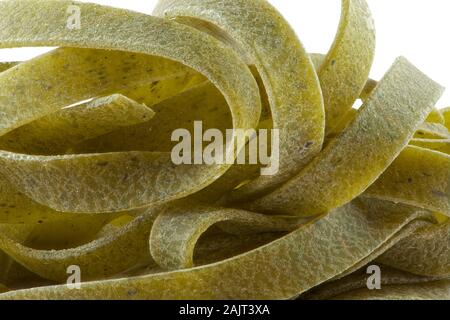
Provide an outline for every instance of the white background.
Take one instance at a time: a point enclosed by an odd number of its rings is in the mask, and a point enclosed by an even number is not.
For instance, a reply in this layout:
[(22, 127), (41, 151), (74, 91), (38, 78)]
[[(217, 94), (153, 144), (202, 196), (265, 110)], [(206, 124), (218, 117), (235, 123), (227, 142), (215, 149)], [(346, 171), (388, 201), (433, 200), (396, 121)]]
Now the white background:
[[(377, 30), (377, 53), (371, 76), (376, 79), (380, 79), (396, 57), (400, 55), (405, 56), (427, 74), (448, 89), (437, 107), (445, 107), (450, 105), (450, 0), (368, 0), (371, 9), (374, 17)], [(279, 10), (291, 24), (297, 32), (303, 44), (309, 52), (327, 52), (333, 40), (340, 17), (340, 0), (269, 0)], [(150, 14), (158, 0), (92, 0), (82, 2), (92, 2), (135, 10)], [(17, 60), (22, 60), (30, 58), (45, 51), (45, 49), (17, 49), (13, 50), (0, 50), (0, 61)]]

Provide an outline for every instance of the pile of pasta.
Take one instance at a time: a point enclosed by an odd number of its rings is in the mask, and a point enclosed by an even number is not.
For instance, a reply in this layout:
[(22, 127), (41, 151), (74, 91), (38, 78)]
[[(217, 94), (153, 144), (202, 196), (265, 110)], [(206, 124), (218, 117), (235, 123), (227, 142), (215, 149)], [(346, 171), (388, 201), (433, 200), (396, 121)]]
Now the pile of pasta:
[[(308, 53), (284, 18), (265, 0), (161, 0), (152, 16), (115, 8), (63, 0), (8, 0), (0, 2), (0, 48), (52, 46), (57, 48), (30, 61), (2, 63), (0, 77), (0, 277), (1, 299), (446, 299), (450, 299), (450, 110), (434, 107), (444, 90), (403, 58), (398, 58), (380, 81), (368, 79), (375, 51), (375, 29), (367, 3), (363, 0), (343, 0), (341, 22), (332, 47), (326, 55)], [(193, 121), (202, 121), (205, 129), (279, 129), (279, 173), (270, 176), (261, 175), (261, 165), (175, 165), (171, 160), (171, 133), (180, 127), (192, 131)], [(381, 266), (381, 290), (367, 290), (367, 266)], [(68, 8), (79, 8), (80, 28), (68, 28)], [(69, 275), (78, 267), (82, 283), (77, 289), (67, 285)], [(226, 154), (231, 156), (238, 151), (227, 147)], [(363, 107), (353, 108), (360, 98)]]

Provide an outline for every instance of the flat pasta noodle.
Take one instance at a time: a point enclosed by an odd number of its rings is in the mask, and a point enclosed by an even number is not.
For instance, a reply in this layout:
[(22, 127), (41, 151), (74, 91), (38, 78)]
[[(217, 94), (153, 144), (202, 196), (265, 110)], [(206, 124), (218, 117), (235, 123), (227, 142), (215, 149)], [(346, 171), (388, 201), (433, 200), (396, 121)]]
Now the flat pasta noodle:
[(365, 101), (370, 98), (371, 95), (378, 84), (378, 82), (372, 79), (369, 79), (366, 84), (363, 90), (360, 95), (361, 100)]
[(13, 67), (18, 64), (20, 63), (18, 62), (0, 62), (0, 72), (3, 72)]
[(413, 145), (433, 150), (448, 154), (450, 154), (450, 139), (420, 139), (416, 138), (411, 140), (410, 144)]
[[(81, 153), (109, 152), (113, 151), (117, 152), (139, 150), (144, 150), (158, 152), (165, 152), (169, 153), (178, 143), (178, 141), (172, 141), (172, 133), (179, 128), (185, 128), (193, 137), (195, 133), (193, 125), (194, 121), (201, 122), (203, 131), (213, 128), (219, 130), (222, 134), (226, 135), (226, 129), (232, 127), (232, 120), (227, 103), (221, 93), (210, 82), (206, 83), (202, 83), (174, 96), (152, 105), (152, 109), (156, 113), (155, 117), (150, 120), (140, 124), (128, 126), (104, 135), (100, 137), (88, 140), (75, 146), (73, 151)], [(207, 112), (203, 109), (207, 107)]]
[[(27, 61), (0, 63), (0, 299), (449, 299), (450, 198), (449, 109), (438, 110), (435, 105), (444, 90), (400, 56), (380, 82), (368, 77), (375, 53), (375, 28), (366, 0), (342, 0), (341, 20), (334, 41), (328, 54), (308, 54), (288, 22), (265, 0), (160, 0), (152, 16), (125, 10), (65, 0), (0, 0), (0, 48), (31, 47), (57, 47)], [(198, 160), (211, 145), (222, 144), (222, 150), (213, 153), (228, 160), (250, 157), (251, 138), (240, 139), (239, 132), (255, 131), (257, 140), (263, 139), (263, 128), (273, 134), (258, 146), (266, 149), (269, 163), (207, 162)], [(382, 268), (382, 290), (367, 291), (367, 267), (376, 264)], [(71, 268), (80, 269), (80, 290), (73, 290), (67, 285)], [(226, 137), (227, 141), (211, 141), (204, 132), (210, 129)], [(175, 136), (180, 128), (190, 139), (187, 148)], [(68, 25), (79, 17), (80, 28)], [(174, 160), (174, 152), (184, 159), (181, 164)], [(278, 163), (278, 172), (269, 172)]]
[[(430, 114), (427, 119), (427, 122), (435, 123), (445, 125), (446, 123), (443, 112), (440, 110), (436, 108), (434, 108), (432, 112)], [(448, 129), (448, 126), (447, 127)]]
[(9, 181), (0, 174), (0, 223), (21, 224), (27, 223), (28, 224), (34, 224), (66, 218), (70, 218), (76, 216), (76, 215), (70, 213), (62, 215), (61, 212), (53, 210), (30, 199), (11, 185)]
[(427, 122), (423, 124), (422, 124), (418, 131), (416, 132), (415, 137), (415, 138), (422, 139), (449, 139), (450, 137), (450, 133), (448, 129), (443, 125), (437, 123), (433, 123)]
[[(441, 110), (440, 110), (436, 107), (434, 107), (428, 116), (426, 120), (427, 123), (445, 125), (445, 119)], [(377, 81), (373, 79), (369, 79), (360, 95), (360, 100), (365, 101), (370, 98), (371, 95), (378, 84), (378, 82)], [(316, 54), (317, 59), (321, 59), (319, 54)], [(322, 60), (317, 60), (320, 61)]]
[[(31, 227), (26, 233), (26, 238), (22, 241), (18, 240), (26, 246), (38, 250), (42, 249), (61, 250), (78, 246), (91, 241), (96, 238), (99, 233), (103, 229), (105, 225), (109, 225), (121, 217), (137, 215), (143, 213), (139, 211), (125, 213), (97, 215), (93, 217), (90, 215), (79, 215), (74, 217), (44, 222), (36, 224), (25, 224), (22, 226)], [(16, 228), (17, 226), (6, 224), (6, 231), (12, 227)], [(6, 235), (10, 235), (10, 232), (5, 232)], [(17, 239), (17, 234), (13, 238)]]
[(441, 112), (442, 115), (446, 126), (450, 131), (450, 107), (443, 109)]
[(148, 245), (148, 239), (150, 231), (154, 218), (154, 213), (150, 212), (135, 219), (118, 230), (114, 229), (104, 235), (100, 233), (98, 237), (87, 243), (76, 247), (58, 250), (42, 250), (34, 249), (21, 243), (3, 231), (0, 240), (0, 249), (7, 253), (23, 266), (42, 277), (54, 281), (64, 281), (67, 277), (67, 271), (70, 266), (77, 265), (83, 272), (83, 277), (87, 280), (109, 277), (141, 263), (151, 261)]
[(311, 57), (317, 70), (318, 76), (320, 80), (325, 102), (326, 116), (326, 134), (328, 135), (333, 131), (335, 125), (340, 122), (342, 117), (344, 117), (354, 104), (357, 98), (367, 96), (376, 83), (368, 78), (373, 61), (375, 52), (375, 28), (369, 7), (365, 1), (347, 1), (342, 1), (341, 19), (336, 37), (332, 46), (327, 55), (316, 54), (312, 54)]
[[(334, 297), (365, 288), (367, 288), (368, 280), (367, 270), (369, 266), (365, 266), (365, 267), (354, 273), (343, 278), (329, 282), (310, 291), (299, 297), (304, 300), (328, 300)], [(434, 277), (428, 277), (415, 275), (407, 272), (402, 271), (383, 265), (379, 265), (382, 276), (380, 279), (380, 283), (381, 287), (395, 285), (423, 284), (422, 283), (434, 282), (441, 279)]]
[(269, 232), (250, 234), (231, 234), (209, 231), (210, 233), (205, 233), (199, 240), (195, 248), (194, 255), (194, 259), (195, 266), (201, 266), (210, 264), (225, 260), (250, 251), (262, 246), (266, 245), (286, 235), (288, 232)]
[(448, 277), (450, 273), (450, 223), (447, 222), (437, 226), (429, 226), (424, 228), (418, 232), (404, 239), (398, 243), (391, 249), (378, 258), (377, 260), (390, 266), (415, 274), (427, 276), (433, 276)]
[(194, 267), (194, 250), (198, 241), (203, 233), (213, 226), (220, 225), (230, 233), (236, 233), (240, 234), (249, 233), (255, 233), (291, 231), (295, 230), (303, 221), (292, 217), (271, 217), (245, 211), (241, 210), (225, 209), (221, 208), (180, 206), (174, 209), (169, 209), (164, 213), (160, 214), (156, 220), (151, 232), (150, 241), (150, 249), (153, 257), (158, 264), (168, 270), (174, 270), (190, 268)]
[(330, 140), (336, 137), (336, 136), (342, 132), (354, 121), (358, 114), (358, 110), (352, 108), (342, 117), (341, 118), (329, 133), (327, 137), (328, 141), (326, 142), (332, 141)]
[(407, 225), (398, 232), (391, 237), (385, 240), (385, 242), (375, 250), (373, 251), (363, 259), (333, 278), (332, 280), (338, 280), (342, 278), (352, 274), (356, 272), (369, 263), (376, 260), (380, 256), (397, 244), (398, 242), (411, 235), (418, 230), (427, 226), (434, 220), (430, 217), (430, 219), (420, 219), (412, 222)]
[[(140, 58), (154, 61), (153, 68), (143, 68), (152, 74), (181, 72), (190, 69), (172, 60), (177, 60), (203, 73), (221, 90), (229, 103), (233, 120), (233, 127), (245, 129), (255, 128), (260, 114), (260, 100), (256, 83), (249, 70), (232, 50), (211, 37), (181, 24), (128, 11), (126, 15), (117, 15), (117, 9), (79, 3), (89, 13), (85, 18), (87, 24), (90, 18), (96, 25), (101, 18), (103, 24), (112, 26), (95, 32), (101, 33), (104, 42), (91, 40), (96, 36), (90, 34), (91, 28), (80, 29), (75, 33), (66, 28), (66, 9), (70, 2), (36, 1), (7, 1), (0, 5), (5, 17), (0, 38), (3, 47), (31, 45), (68, 45), (132, 51), (148, 55), (143, 56), (130, 53), (130, 59)], [(61, 211), (78, 212), (108, 212), (134, 209), (155, 203), (180, 198), (200, 190), (213, 182), (215, 177), (224, 173), (230, 165), (202, 166), (193, 167), (179, 166), (174, 168), (169, 153), (129, 153), (40, 157), (23, 156), (2, 151), (1, 161), (8, 164), (4, 174), (32, 199)], [(37, 68), (41, 65), (48, 65), (36, 90), (43, 106), (59, 105), (72, 102), (68, 99), (82, 99), (103, 89), (120, 87), (120, 81), (130, 83), (118, 73), (111, 74), (120, 78), (114, 81), (101, 79), (109, 73), (103, 68), (112, 66), (92, 60), (103, 58), (97, 54), (88, 60), (77, 56), (81, 49), (62, 49), (64, 54), (52, 53), (21, 64), (19, 70), (11, 69), (1, 75), (5, 80), (14, 75), (16, 81), (26, 81), (19, 74), (26, 74), (29, 68)], [(68, 79), (62, 83), (57, 77), (59, 68), (69, 62), (76, 63), (75, 55), (78, 61), (76, 80), (84, 63), (87, 74), (92, 68), (87, 67), (93, 64), (98, 71), (94, 73), (104, 86), (100, 86), (92, 79), (92, 88), (86, 83), (81, 87), (69, 86), (74, 98), (68, 92), (64, 95), (67, 101), (62, 100), (53, 92), (58, 92), (58, 84), (65, 84), (67, 90)], [(29, 25), (29, 20), (36, 24), (33, 37), (29, 34), (22, 36), (8, 27), (7, 17), (12, 18), (21, 6), (24, 14), (13, 19), (15, 25)], [(10, 130), (25, 120), (17, 119), (13, 115), (4, 118), (5, 131)], [(175, 35), (187, 44), (173, 43), (171, 48), (161, 44), (163, 38)], [(118, 29), (114, 26), (131, 21), (136, 25), (122, 30), (122, 35), (107, 33)], [(47, 80), (54, 86), (46, 99), (42, 99), (42, 88), (48, 86)], [(205, 53), (211, 63), (205, 63), (204, 57), (189, 54), (191, 50)], [(153, 35), (155, 39), (148, 39), (148, 31), (144, 36), (140, 30), (158, 29)], [(8, 82), (8, 86), (2, 86), (3, 95), (18, 85)], [(234, 146), (226, 149), (226, 155), (235, 154)], [(33, 6), (39, 7), (40, 17), (35, 16)], [(29, 178), (40, 187), (30, 188)], [(52, 68), (55, 73), (55, 80), (48, 75)], [(104, 167), (104, 175), (98, 172), (99, 165)], [(48, 185), (48, 179), (59, 182)], [(159, 184), (163, 179), (168, 189)], [(65, 57), (66, 50), (74, 58)], [(25, 112), (20, 114), (20, 118), (27, 117)], [(111, 182), (123, 180), (120, 185)], [(135, 168), (132, 172), (123, 168)], [(42, 18), (46, 23), (39, 23)], [(37, 113), (32, 108), (29, 112)], [(155, 188), (148, 188), (153, 183)], [(141, 39), (137, 40), (140, 31)], [(133, 180), (129, 177), (140, 177)], [(129, 39), (135, 39), (132, 44)]]
[(64, 154), (72, 146), (84, 141), (116, 130), (120, 128), (148, 121), (154, 116), (154, 112), (146, 106), (137, 103), (122, 95), (111, 95), (111, 96), (95, 99), (90, 102), (61, 110), (46, 117), (41, 118), (27, 125), (21, 127), (0, 138), (0, 149), (11, 151), (18, 153), (41, 154), (39, 155), (52, 154)]
[[(44, 297), (52, 299), (76, 298), (87, 299), (220, 299), (285, 299), (294, 297), (332, 278), (350, 266), (365, 258), (371, 251), (375, 250), (388, 238), (394, 235), (416, 219), (427, 216), (427, 213), (406, 207), (377, 201), (362, 201), (345, 206), (324, 217), (313, 220), (292, 233), (265, 246), (221, 262), (186, 270), (129, 278), (83, 283), (80, 290), (71, 290), (64, 286), (59, 286), (29, 290), (17, 291), (9, 295), (5, 294), (2, 298), (37, 299)], [(310, 268), (310, 260), (319, 262), (314, 270)], [(327, 263), (333, 257), (340, 257), (331, 264)], [(292, 281), (292, 278), (302, 279), (302, 281)]]
[[(80, 101), (98, 96), (111, 94), (119, 90), (135, 85), (143, 85), (150, 82), (163, 79), (178, 73), (194, 72), (179, 64), (174, 63), (160, 57), (123, 52), (94, 49), (59, 48), (20, 64), (1, 73), (0, 77), (2, 82), (2, 105), (5, 110), (2, 120), (1, 131), (2, 135), (30, 122), (57, 111), (61, 108), (71, 105)], [(6, 41), (2, 41), (3, 47), (7, 47)], [(11, 91), (16, 93), (15, 97), (10, 95)], [(6, 2), (2, 5), (7, 7), (10, 2)], [(25, 95), (23, 87), (28, 89)], [(28, 104), (32, 106), (28, 108), (23, 106)], [(7, 37), (7, 29), (3, 35)], [(11, 108), (14, 104), (18, 108)], [(123, 75), (125, 69), (127, 74)], [(80, 82), (80, 78), (85, 80)]]
[(0, 293), (4, 293), (9, 291), (9, 289), (5, 286), (1, 284), (0, 285)]
[(369, 290), (366, 288), (353, 291), (339, 295), (333, 298), (335, 300), (450, 300), (450, 280), (441, 280), (432, 282), (419, 284), (407, 284), (386, 286), (380, 290)]
[[(242, 207), (262, 212), (272, 212), (310, 216), (325, 212), (342, 205), (363, 193), (385, 171), (411, 139), (413, 134), (426, 117), (442, 93), (442, 88), (413, 67), (406, 59), (400, 58), (380, 82), (353, 122), (344, 131), (329, 143), (322, 153), (303, 170), (300, 174), (272, 193)], [(398, 86), (402, 87), (400, 96)], [(372, 148), (376, 144), (376, 149)]]
[[(280, 130), (279, 148), (279, 171), (274, 174), (261, 176), (236, 191), (240, 197), (253, 197), (272, 189), (289, 178), (309, 162), (320, 151), (323, 142), (325, 122), (323, 100), (318, 79), (308, 55), (291, 28), (275, 9), (265, 1), (258, 0), (248, 1), (232, 0), (227, 2), (195, 0), (193, 1), (160, 1), (154, 11), (156, 15), (175, 19), (203, 30), (208, 26), (213, 34), (226, 34), (238, 52), (244, 51), (246, 58), (258, 71), (268, 97), (274, 129)], [(301, 122), (303, 126), (296, 126)]]
[(318, 69), (318, 74), (323, 92), (327, 114), (327, 132), (331, 130), (335, 123), (339, 121), (351, 108), (356, 100), (360, 95), (366, 84), (375, 54), (375, 26), (368, 6), (366, 2), (357, 0), (358, 1), (342, 1), (342, 14), (338, 32), (335, 41), (326, 57)]
[(450, 217), (450, 156), (442, 153), (413, 146), (410, 146), (404, 149), (394, 162), (383, 174), (364, 194), (364, 196), (370, 197), (408, 204), (444, 214)]

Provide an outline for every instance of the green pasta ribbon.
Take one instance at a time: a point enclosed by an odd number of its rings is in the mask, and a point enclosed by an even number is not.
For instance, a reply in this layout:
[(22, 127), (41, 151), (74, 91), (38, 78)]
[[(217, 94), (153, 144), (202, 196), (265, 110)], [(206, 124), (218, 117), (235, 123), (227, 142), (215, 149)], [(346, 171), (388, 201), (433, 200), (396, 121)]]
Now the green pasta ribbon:
[[(450, 299), (450, 110), (435, 107), (444, 89), (400, 56), (379, 82), (369, 78), (375, 52), (375, 27), (366, 0), (342, 0), (341, 19), (335, 39), (327, 55), (308, 53), (287, 21), (265, 0), (160, 0), (152, 16), (126, 10), (65, 0), (6, 0), (0, 2), (0, 48), (57, 47), (47, 53), (25, 61), (0, 62), (0, 299)], [(178, 145), (173, 133), (179, 130), (192, 138), (200, 121), (203, 129), (226, 135), (227, 142), (213, 141), (222, 145), (225, 163), (176, 163), (172, 156)], [(279, 133), (260, 144), (272, 154), (269, 163), (238, 163), (241, 155), (252, 158), (247, 148), (265, 130)], [(382, 269), (382, 290), (367, 290), (367, 269), (374, 265)], [(198, 150), (210, 147), (204, 141), (189, 148), (197, 160)], [(269, 175), (263, 173), (276, 162), (279, 170)], [(256, 133), (241, 140), (241, 131)], [(361, 99), (362, 108), (352, 107)]]

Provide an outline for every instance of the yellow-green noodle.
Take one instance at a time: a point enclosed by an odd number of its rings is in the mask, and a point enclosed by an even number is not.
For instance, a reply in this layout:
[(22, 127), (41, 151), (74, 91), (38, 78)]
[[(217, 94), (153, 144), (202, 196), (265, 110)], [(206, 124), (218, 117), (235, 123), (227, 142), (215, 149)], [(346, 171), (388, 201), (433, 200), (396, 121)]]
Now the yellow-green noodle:
[[(109, 7), (63, 0), (6, 0), (0, 2), (0, 48), (48, 46), (57, 48), (27, 61), (0, 63), (0, 299), (293, 299), (449, 299), (450, 251), (450, 117), (449, 108), (440, 110), (435, 106), (444, 89), (413, 66), (406, 58), (399, 57), (380, 82), (369, 78), (375, 51), (375, 29), (368, 4), (363, 0), (342, 0), (341, 20), (336, 37), (328, 54), (309, 54), (283, 16), (265, 0), (160, 0), (152, 16)], [(230, 129), (279, 129), (279, 160), (279, 170), (270, 176), (262, 174), (266, 168), (261, 164), (175, 164), (170, 154), (177, 143), (170, 138), (175, 130), (184, 129), (192, 135), (196, 121), (202, 121), (204, 129), (216, 129), (223, 134)], [(379, 265), (383, 271), (383, 290), (366, 290), (367, 265)], [(68, 287), (71, 266), (80, 268), (81, 285), (78, 290)], [(249, 141), (228, 145), (224, 153), (233, 160)], [(74, 9), (79, 9), (80, 29), (67, 26)], [(364, 103), (360, 109), (352, 108), (359, 98)], [(237, 130), (233, 130), (231, 139), (237, 140)], [(273, 143), (267, 147), (276, 156)]]

